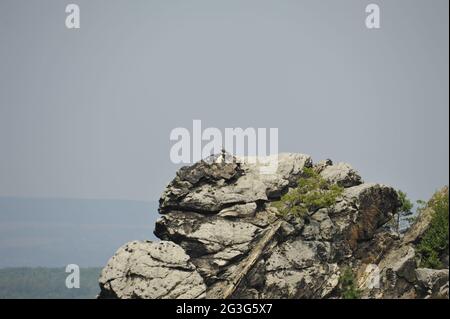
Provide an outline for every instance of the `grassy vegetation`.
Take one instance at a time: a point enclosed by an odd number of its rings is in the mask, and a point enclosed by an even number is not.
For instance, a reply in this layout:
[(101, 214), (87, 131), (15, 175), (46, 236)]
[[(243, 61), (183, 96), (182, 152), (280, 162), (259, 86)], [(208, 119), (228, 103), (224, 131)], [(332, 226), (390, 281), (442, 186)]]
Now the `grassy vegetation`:
[(327, 208), (336, 202), (337, 197), (341, 196), (344, 188), (331, 183), (323, 178), (311, 168), (305, 168), (304, 170), (303, 177), (298, 180), (297, 187), (290, 190), (289, 192), (282, 196), (280, 200), (272, 203), (272, 206), (276, 207), (282, 216), (286, 216), (291, 215), (297, 217), (302, 217), (309, 211), (315, 211), (321, 208)]
[(361, 293), (357, 288), (356, 280), (352, 270), (349, 266), (342, 272), (340, 277), (339, 280), (339, 289), (341, 298), (346, 299), (359, 299)]
[(439, 269), (444, 267), (439, 257), (446, 252), (448, 255), (449, 245), (449, 201), (448, 192), (437, 192), (427, 204), (427, 208), (433, 209), (432, 218), (429, 227), (423, 236), (418, 246), (418, 252), (421, 258), (420, 263), (420, 267)]
[(64, 268), (6, 268), (0, 270), (0, 299), (90, 299), (95, 298), (99, 292), (98, 279), (100, 274), (101, 268), (80, 268), (80, 288), (68, 289), (65, 284), (67, 274)]

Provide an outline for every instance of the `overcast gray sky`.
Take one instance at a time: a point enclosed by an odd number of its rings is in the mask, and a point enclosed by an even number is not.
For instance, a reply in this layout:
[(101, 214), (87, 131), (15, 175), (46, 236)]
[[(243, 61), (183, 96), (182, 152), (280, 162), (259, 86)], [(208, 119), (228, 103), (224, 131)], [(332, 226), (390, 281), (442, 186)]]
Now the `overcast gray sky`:
[[(448, 0), (402, 0), (391, 1), (331, 0), (189, 0), (128, 1), (72, 0), (81, 7), (81, 30), (68, 30), (65, 26), (65, 7), (70, 1), (46, 1), (0, 0), (0, 196), (98, 198), (156, 200), (177, 169), (169, 160), (170, 132), (175, 127), (192, 127), (192, 119), (200, 119), (205, 127), (279, 127), (280, 151), (308, 153), (317, 161), (324, 158), (351, 163), (367, 181), (382, 182), (404, 190), (413, 198), (427, 198), (437, 188), (448, 183), (449, 146), (448, 51)], [(381, 7), (381, 30), (368, 30), (365, 26), (365, 6), (373, 1)]]

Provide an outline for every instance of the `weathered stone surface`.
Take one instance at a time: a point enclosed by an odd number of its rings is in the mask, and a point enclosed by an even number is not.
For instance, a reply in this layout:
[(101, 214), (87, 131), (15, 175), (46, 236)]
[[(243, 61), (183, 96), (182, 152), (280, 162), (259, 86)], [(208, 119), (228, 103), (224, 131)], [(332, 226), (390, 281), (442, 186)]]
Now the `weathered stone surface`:
[(354, 252), (354, 257), (361, 261), (364, 264), (378, 264), (381, 260), (392, 247), (396, 243), (398, 243), (399, 238), (397, 233), (380, 229), (373, 236), (372, 240), (363, 242), (358, 245), (358, 249)]
[(424, 268), (419, 268), (414, 271), (417, 277), (417, 282), (419, 286), (421, 292), (424, 298), (449, 298), (448, 286), (449, 278), (449, 269), (442, 269), (440, 270)]
[(333, 239), (337, 233), (337, 230), (335, 225), (331, 218), (329, 217), (328, 210), (324, 209), (322, 209), (312, 214), (311, 219), (319, 223), (319, 234), (321, 239), (324, 240), (329, 241)]
[(235, 205), (231, 207), (223, 209), (218, 213), (218, 216), (223, 217), (250, 217), (255, 215), (257, 207), (257, 203), (246, 203), (248, 204)]
[(180, 241), (180, 245), (193, 254), (197, 252), (208, 254), (220, 252), (225, 249), (233, 249), (233, 247), (245, 247), (252, 241), (261, 229), (250, 223), (239, 221), (234, 221), (218, 217), (204, 217), (197, 213), (171, 212), (161, 217), (157, 222), (157, 226), (155, 232), (158, 237), (176, 242)]
[(360, 175), (347, 163), (339, 163), (334, 165), (327, 165), (321, 170), (320, 175), (327, 180), (331, 182), (339, 185), (345, 187), (350, 187), (362, 184), (362, 180)]
[(334, 264), (320, 264), (315, 267), (308, 268), (301, 270), (291, 269), (267, 273), (266, 278), (267, 291), (261, 294), (261, 298), (326, 298), (337, 285), (339, 278), (339, 268)]
[[(406, 233), (402, 239), (397, 235), (392, 235), (387, 231), (380, 227), (377, 235), (367, 244), (360, 246), (359, 258), (364, 259), (366, 264), (361, 264), (360, 269), (364, 268), (369, 263), (375, 263), (377, 269), (380, 277), (380, 287), (376, 289), (365, 289), (362, 296), (373, 298), (448, 298), (448, 270), (444, 271), (428, 269), (417, 269), (419, 264), (420, 256), (415, 251), (415, 247), (420, 241), (424, 233), (430, 226), (432, 212), (428, 205), (425, 209), (421, 210), (416, 222)], [(434, 195), (448, 194), (448, 188), (445, 187)], [(361, 281), (364, 277), (360, 276)], [(363, 251), (367, 248), (367, 252)]]
[(327, 160), (322, 160), (314, 164), (313, 167), (314, 171), (320, 174), (323, 170), (329, 166), (333, 165), (333, 163), (331, 159), (325, 159)]
[(305, 166), (312, 166), (310, 156), (300, 154), (280, 154), (277, 159), (278, 163), (276, 174), (260, 174), (261, 165), (236, 158), (230, 162), (210, 163), (203, 161), (182, 169), (168, 186), (160, 200), (160, 209), (162, 213), (171, 210), (185, 210), (204, 213), (216, 213), (233, 205), (268, 201), (269, 198), (279, 196), (288, 185), (295, 183)]
[(208, 279), (215, 276), (222, 268), (234, 260), (241, 257), (249, 251), (261, 230), (261, 228), (251, 223), (242, 221), (235, 221), (217, 216), (206, 216), (197, 213), (181, 212), (172, 212), (164, 215), (156, 222), (155, 234), (160, 238), (166, 240), (170, 240), (181, 245), (192, 258), (192, 262), (197, 266), (204, 277)]
[(380, 262), (379, 267), (381, 271), (393, 271), (397, 276), (405, 279), (411, 283), (415, 281), (415, 270), (417, 266), (415, 258), (415, 251), (413, 247), (409, 245), (406, 245), (390, 251), (384, 259)]
[(360, 242), (366, 241), (372, 239), (378, 229), (393, 217), (400, 205), (396, 191), (391, 187), (379, 184), (368, 183), (344, 189), (343, 198), (335, 204), (331, 210), (330, 217), (337, 228), (337, 232), (346, 238), (348, 245), (352, 250), (356, 250)]
[[(156, 223), (155, 235), (164, 241), (159, 243), (133, 242), (122, 247), (110, 261), (103, 271), (100, 279), (101, 297), (134, 298), (341, 298), (339, 278), (344, 268), (351, 267), (363, 298), (435, 298), (448, 296), (448, 273), (417, 269), (415, 246), (429, 225), (431, 212), (424, 211), (418, 222), (403, 238), (389, 226), (400, 205), (396, 189), (381, 184), (364, 183), (358, 173), (345, 163), (334, 164), (329, 160), (314, 164), (308, 155), (288, 153), (269, 158), (277, 160), (278, 167), (275, 174), (263, 174), (261, 168), (265, 164), (226, 155), (215, 156), (180, 170), (164, 192), (160, 200), (160, 217)], [(305, 167), (311, 167), (324, 178), (345, 188), (343, 193), (331, 207), (310, 211), (301, 217), (281, 215), (271, 202), (296, 187), (298, 180), (302, 178)], [(448, 266), (448, 253), (441, 258)]]
[(296, 240), (285, 242), (276, 247), (261, 267), (264, 268), (265, 277), (264, 280), (265, 284), (263, 288), (260, 292), (262, 298), (322, 298), (326, 296), (337, 286), (339, 269), (335, 263), (329, 263), (331, 256), (331, 248), (330, 244), (317, 241), (311, 241)]
[(99, 280), (102, 291), (100, 297), (105, 298), (120, 298), (124, 299), (135, 298), (147, 298), (156, 299), (165, 298), (169, 299), (180, 298), (203, 298), (205, 295), (206, 287), (202, 278), (196, 270), (195, 266), (189, 261), (190, 259), (181, 247), (171, 242), (164, 241), (158, 242), (140, 241), (134, 241), (122, 246), (109, 261), (107, 265), (102, 271), (101, 276)]

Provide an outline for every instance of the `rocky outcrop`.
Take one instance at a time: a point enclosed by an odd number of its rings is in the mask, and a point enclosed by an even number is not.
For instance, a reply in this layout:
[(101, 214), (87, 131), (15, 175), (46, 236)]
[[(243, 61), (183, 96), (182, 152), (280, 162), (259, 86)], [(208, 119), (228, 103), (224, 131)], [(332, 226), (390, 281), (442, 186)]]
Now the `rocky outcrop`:
[(326, 165), (321, 169), (320, 173), (326, 180), (344, 187), (349, 187), (358, 185), (363, 183), (361, 177), (349, 164), (345, 163), (339, 163), (335, 165), (327, 165), (333, 163), (329, 161), (325, 163)]
[(207, 214), (215, 214), (234, 205), (240, 205), (248, 203), (259, 203), (266, 202), (271, 198), (278, 197), (286, 187), (293, 184), (301, 174), (303, 168), (312, 165), (311, 159), (308, 155), (296, 154), (280, 154), (278, 161), (278, 169), (276, 174), (261, 174), (259, 164), (252, 165), (236, 158), (228, 161), (201, 161), (189, 167), (183, 167), (172, 182), (167, 187), (160, 200), (160, 209), (162, 213), (176, 210), (197, 212)]
[(418, 289), (419, 293), (425, 298), (449, 298), (449, 269), (443, 269), (439, 270), (423, 268), (419, 268), (415, 270), (415, 274), (417, 279)]
[(402, 243), (407, 244), (415, 244), (419, 242), (423, 237), (425, 233), (429, 228), (434, 212), (433, 205), (429, 205), (434, 202), (436, 197), (442, 196), (446, 196), (448, 199), (448, 187), (444, 187), (433, 195), (433, 196), (417, 217), (414, 223), (406, 233), (402, 239)]
[[(358, 271), (359, 275), (360, 287), (363, 297), (372, 298), (448, 298), (448, 264), (443, 263), (447, 269), (436, 269), (420, 268), (420, 256), (417, 250), (417, 245), (431, 225), (432, 217), (434, 213), (432, 205), (428, 205), (421, 210), (414, 223), (400, 239), (397, 234), (391, 239), (386, 241), (375, 238), (372, 242), (372, 246), (377, 245), (382, 247), (378, 251), (379, 258), (370, 260), (376, 265), (377, 269), (376, 273), (368, 272), (367, 268), (372, 266), (366, 261), (360, 262)], [(367, 277), (372, 277), (377, 276), (381, 285), (375, 287), (366, 287)], [(433, 202), (433, 198), (437, 196), (446, 196), (448, 200), (448, 188), (445, 187), (436, 193), (429, 203)], [(448, 251), (440, 258), (448, 260)]]
[[(229, 156), (216, 156), (179, 170), (160, 198), (160, 217), (156, 223), (155, 234), (162, 242), (132, 242), (119, 249), (102, 272), (100, 282), (102, 298), (340, 298), (339, 279), (344, 268), (350, 267), (355, 271), (363, 297), (379, 297), (388, 298), (415, 293), (418, 280), (414, 246), (411, 241), (404, 241), (387, 226), (400, 205), (396, 190), (386, 185), (364, 182), (356, 171), (345, 163), (333, 164), (331, 159), (314, 164), (309, 156), (301, 154), (279, 154), (276, 174), (263, 174), (258, 163)], [(304, 217), (282, 216), (271, 203), (296, 186), (299, 179), (305, 178), (304, 171), (311, 168), (330, 183), (344, 187), (343, 192), (330, 207), (309, 210)], [(367, 282), (379, 274), (376, 269), (381, 269), (382, 277), (387, 279), (393, 272), (396, 281), (367, 289)], [(438, 280), (421, 279), (423, 290), (434, 290)], [(367, 272), (367, 265), (372, 265), (375, 271)], [(421, 278), (427, 277), (420, 270)]]
[(171, 242), (162, 241), (157, 243), (147, 241), (143, 242), (135, 241), (127, 244), (120, 248), (110, 260), (108, 264), (102, 271), (100, 279), (101, 293), (100, 298), (120, 298), (124, 299), (135, 298), (146, 298), (150, 299), (161, 298), (175, 299), (176, 298), (201, 298), (205, 296), (206, 287), (202, 278), (198, 273), (193, 265), (189, 261), (189, 257), (181, 247)]

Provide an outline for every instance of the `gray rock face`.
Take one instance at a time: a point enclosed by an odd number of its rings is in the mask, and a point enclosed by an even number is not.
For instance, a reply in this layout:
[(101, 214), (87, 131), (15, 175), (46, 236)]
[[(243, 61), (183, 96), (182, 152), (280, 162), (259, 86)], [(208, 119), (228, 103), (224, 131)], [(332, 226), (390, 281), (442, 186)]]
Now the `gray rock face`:
[(313, 165), (310, 157), (302, 154), (279, 154), (278, 159), (277, 173), (273, 174), (261, 174), (261, 165), (249, 163), (236, 158), (232, 161), (228, 161), (208, 163), (204, 161), (197, 163), (190, 167), (181, 168), (176, 177), (169, 185), (160, 200), (160, 208), (161, 212), (173, 210), (193, 211), (203, 213), (216, 213), (233, 205), (260, 202), (266, 202), (271, 198), (280, 194), (289, 185), (295, 182), (300, 175), (304, 167)]
[(136, 298), (156, 299), (163, 298), (171, 299), (182, 298), (201, 298), (205, 297), (206, 286), (203, 279), (196, 270), (195, 266), (189, 262), (190, 258), (181, 247), (171, 242), (164, 241), (158, 242), (144, 242), (134, 241), (122, 246), (109, 261), (107, 265), (102, 271), (100, 279), (101, 293), (100, 297), (105, 298), (119, 298), (123, 299)]
[(349, 187), (359, 185), (363, 182), (360, 175), (347, 163), (337, 163), (339, 164), (325, 166), (323, 170), (322, 169), (320, 173), (322, 177), (331, 182), (339, 185), (345, 187)]
[[(387, 226), (400, 206), (396, 190), (383, 184), (364, 183), (358, 173), (347, 164), (341, 163), (335, 165), (329, 160), (314, 164), (309, 156), (301, 154), (279, 154), (277, 172), (263, 175), (260, 164), (228, 156), (226, 162), (217, 157), (181, 169), (167, 187), (160, 200), (160, 218), (156, 221), (155, 234), (162, 242), (132, 242), (119, 249), (102, 272), (100, 280), (101, 292), (100, 297), (134, 298), (340, 298), (339, 279), (344, 268), (352, 268), (364, 298), (391, 298), (425, 296), (435, 296), (435, 290), (441, 290), (444, 295), (446, 290), (440, 273), (431, 275), (417, 268), (414, 240), (403, 241)], [(296, 186), (299, 179), (305, 178), (304, 170), (311, 167), (326, 180), (344, 187), (343, 193), (331, 207), (310, 211), (303, 217), (281, 216), (271, 203)], [(379, 275), (381, 286), (369, 287), (368, 281)], [(367, 271), (368, 266), (373, 266), (371, 271)]]
[(328, 242), (315, 241), (295, 240), (290, 242), (285, 242), (275, 248), (273, 252), (264, 264), (265, 270), (265, 284), (260, 292), (260, 298), (322, 298), (328, 296), (338, 283), (339, 273), (339, 268), (336, 263), (329, 263), (332, 259), (331, 252), (331, 246)]
[(413, 293), (413, 286), (416, 278), (415, 274), (415, 270), (417, 266), (415, 250), (412, 246), (408, 245), (404, 246), (400, 246), (399, 248), (390, 250), (386, 253), (384, 257), (378, 265), (378, 268), (380, 272), (380, 279), (383, 289), (377, 292), (380, 298), (392, 298), (407, 297), (407, 295)]
[[(416, 251), (416, 246), (420, 241), (424, 233), (429, 229), (433, 214), (433, 210), (427, 205), (417, 217), (415, 224), (409, 229), (402, 238), (390, 235), (388, 232), (379, 232), (374, 238), (369, 245), (364, 245), (366, 259), (369, 255), (371, 259), (360, 265), (360, 273), (369, 262), (374, 263), (377, 267), (381, 285), (379, 288), (370, 290), (363, 287), (363, 296), (371, 298), (448, 298), (448, 269), (441, 270), (420, 268), (420, 255)], [(448, 196), (448, 188), (445, 187), (435, 194), (444, 195)], [(363, 279), (364, 275), (359, 278)]]
[(359, 242), (371, 239), (379, 228), (392, 218), (400, 205), (396, 191), (392, 188), (384, 185), (378, 184), (368, 183), (344, 189), (343, 199), (337, 202), (333, 208), (333, 212), (331, 218), (338, 227), (338, 231), (346, 237), (349, 245), (354, 251), (357, 247)]
[(218, 216), (223, 217), (251, 217), (255, 215), (257, 208), (257, 204), (255, 203), (246, 203), (248, 204), (235, 205), (231, 207), (223, 209), (218, 213)]
[(417, 268), (415, 272), (420, 290), (424, 298), (449, 298), (449, 269), (443, 269), (439, 270), (424, 268)]
[(262, 229), (259, 227), (249, 222), (229, 220), (229, 219), (217, 216), (206, 216), (201, 214), (190, 212), (171, 212), (162, 216), (157, 222), (155, 230), (155, 234), (161, 239), (173, 241), (181, 246), (192, 258), (192, 262), (197, 265), (198, 269), (207, 280), (213, 277), (232, 261), (241, 257), (249, 251)]

